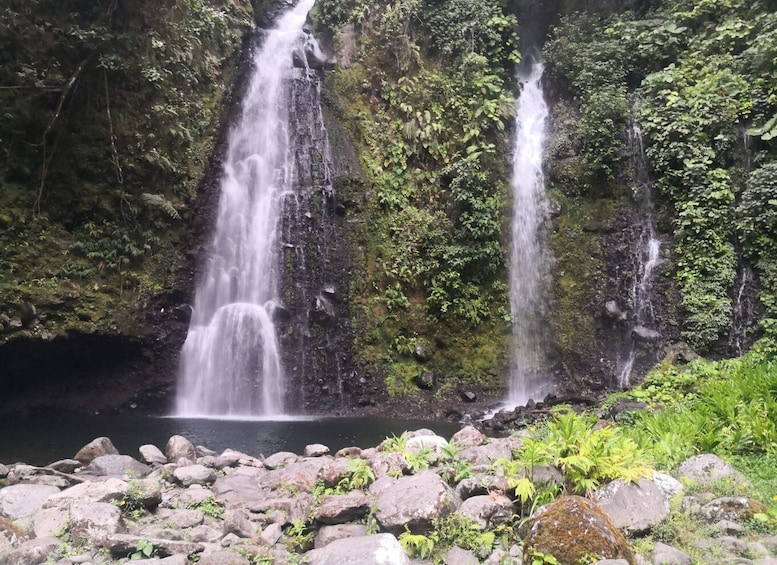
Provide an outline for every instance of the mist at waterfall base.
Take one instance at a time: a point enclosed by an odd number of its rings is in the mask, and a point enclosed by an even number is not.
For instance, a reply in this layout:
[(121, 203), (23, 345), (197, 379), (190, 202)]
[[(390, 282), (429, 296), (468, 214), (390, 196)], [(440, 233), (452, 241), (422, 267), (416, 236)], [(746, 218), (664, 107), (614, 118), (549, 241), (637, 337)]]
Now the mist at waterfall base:
[(229, 447), (252, 456), (268, 456), (281, 450), (301, 454), (307, 444), (321, 443), (329, 447), (332, 453), (344, 447), (355, 446), (363, 448), (374, 447), (387, 437), (398, 436), (405, 431), (426, 428), (448, 439), (461, 428), (460, 424), (377, 418), (356, 418), (290, 419), (281, 421), (168, 418), (150, 417), (138, 414), (117, 414), (85, 415), (66, 413), (32, 417), (0, 417), (0, 462), (7, 464), (19, 462), (35, 465), (45, 465), (57, 460), (73, 457), (79, 449), (97, 437), (109, 437), (121, 454), (137, 457), (140, 445), (153, 444), (163, 450), (171, 435), (183, 435), (195, 445), (201, 445), (220, 453)]

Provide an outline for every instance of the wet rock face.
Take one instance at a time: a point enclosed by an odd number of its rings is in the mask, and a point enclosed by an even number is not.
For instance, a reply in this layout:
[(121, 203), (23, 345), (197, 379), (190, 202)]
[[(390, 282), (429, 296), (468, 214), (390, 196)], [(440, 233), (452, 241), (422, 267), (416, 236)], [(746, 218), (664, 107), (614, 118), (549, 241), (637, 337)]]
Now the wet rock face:
[(594, 555), (602, 559), (624, 559), (631, 565), (636, 565), (635, 557), (627, 540), (603, 510), (594, 503), (584, 498), (576, 496), (565, 496), (543, 507), (531, 522), (528, 535), (524, 541), (524, 562), (531, 562), (531, 557), (534, 552), (553, 555), (561, 565), (575, 565)]
[(277, 323), (281, 344), (287, 391), (296, 391), (286, 397), (288, 408), (293, 411), (315, 412), (336, 410), (349, 403), (351, 386), (347, 379), (354, 374), (351, 365), (352, 332), (347, 300), (351, 268), (350, 250), (345, 236), (346, 222), (341, 211), (348, 207), (338, 196), (339, 179), (344, 175), (332, 161), (328, 134), (321, 109), (322, 70), (303, 65), (295, 70), (291, 84), (290, 101), (291, 147), (295, 154), (294, 191), (285, 198), (280, 227), (282, 276), (281, 292), (285, 314)]

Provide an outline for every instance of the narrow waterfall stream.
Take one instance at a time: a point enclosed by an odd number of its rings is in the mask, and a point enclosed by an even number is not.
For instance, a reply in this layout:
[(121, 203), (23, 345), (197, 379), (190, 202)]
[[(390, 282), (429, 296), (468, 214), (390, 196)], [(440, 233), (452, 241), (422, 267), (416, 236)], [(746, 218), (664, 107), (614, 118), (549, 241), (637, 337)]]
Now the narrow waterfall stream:
[(531, 66), (528, 75), (518, 77), (522, 84), (522, 90), (516, 104), (516, 129), (514, 147), (512, 184), (513, 198), (512, 241), (509, 265), (510, 273), (510, 310), (513, 321), (512, 332), (512, 356), (508, 403), (514, 406), (524, 405), (530, 400), (540, 401), (550, 391), (552, 384), (549, 379), (544, 346), (545, 340), (546, 310), (543, 283), (546, 266), (543, 250), (542, 235), (545, 212), (545, 187), (543, 169), (543, 154), (547, 131), (548, 107), (544, 99), (541, 81), (544, 69), (542, 61), (536, 59)]
[(619, 362), (618, 376), (618, 385), (622, 388), (630, 384), (639, 342), (655, 343), (661, 340), (661, 333), (657, 330), (653, 300), (653, 284), (655, 269), (661, 260), (661, 242), (655, 230), (655, 215), (653, 199), (641, 129), (635, 122), (629, 132), (629, 137), (632, 174), (635, 192), (640, 212), (639, 236), (636, 248), (633, 253), (633, 278), (630, 292), (631, 306), (631, 322), (626, 342), (627, 350)]
[(294, 53), (302, 51), (306, 38), (302, 28), (315, 0), (302, 0), (279, 19), (276, 28), (267, 33), (262, 47), (254, 55), (252, 76), (243, 103), (242, 114), (230, 133), (227, 154), (223, 167), (217, 219), (206, 264), (200, 275), (188, 335), (182, 350), (176, 410), (178, 416), (270, 417), (284, 415), (284, 374), (278, 337), (273, 319), (274, 311), (281, 303), (279, 296), (279, 227), (284, 199), (292, 188), (296, 171), (295, 156), (290, 144), (290, 107), (289, 84), (294, 68)]

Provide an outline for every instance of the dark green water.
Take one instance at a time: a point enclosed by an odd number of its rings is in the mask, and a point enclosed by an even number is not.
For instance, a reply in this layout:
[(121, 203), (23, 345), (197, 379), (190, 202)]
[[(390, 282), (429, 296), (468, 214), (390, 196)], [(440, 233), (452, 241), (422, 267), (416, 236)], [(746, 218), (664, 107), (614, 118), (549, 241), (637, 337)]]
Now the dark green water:
[(202, 445), (218, 452), (230, 447), (253, 456), (268, 455), (280, 451), (299, 453), (310, 443), (324, 443), (333, 452), (346, 446), (373, 447), (387, 437), (409, 430), (428, 428), (447, 439), (460, 428), (459, 424), (371, 418), (304, 419), (280, 421), (180, 419), (127, 415), (92, 415), (50, 414), (33, 417), (0, 417), (0, 463), (7, 464), (21, 462), (37, 465), (44, 465), (60, 459), (73, 457), (81, 447), (96, 437), (105, 436), (110, 438), (120, 453), (138, 457), (138, 448), (144, 444), (153, 444), (163, 450), (169, 437), (173, 435), (182, 435), (197, 445)]

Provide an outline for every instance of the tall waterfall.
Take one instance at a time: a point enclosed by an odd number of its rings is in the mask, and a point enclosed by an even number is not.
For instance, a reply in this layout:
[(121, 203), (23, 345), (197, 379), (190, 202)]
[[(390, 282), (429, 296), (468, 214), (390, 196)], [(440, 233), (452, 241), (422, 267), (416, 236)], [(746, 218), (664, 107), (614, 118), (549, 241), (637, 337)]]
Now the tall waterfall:
[(630, 384), (632, 370), (636, 359), (638, 342), (658, 342), (662, 335), (657, 331), (653, 300), (653, 285), (656, 266), (661, 262), (661, 243), (656, 233), (652, 189), (649, 178), (641, 128), (635, 122), (629, 132), (632, 175), (635, 193), (640, 209), (639, 235), (636, 248), (633, 253), (633, 277), (630, 292), (631, 306), (631, 326), (627, 341), (627, 353), (621, 361), (618, 373), (618, 383), (621, 388)]
[(544, 344), (546, 310), (543, 289), (546, 262), (543, 257), (542, 230), (545, 214), (545, 202), (543, 166), (543, 153), (547, 130), (548, 107), (544, 99), (541, 83), (544, 68), (541, 60), (533, 61), (529, 75), (519, 76), (523, 89), (516, 103), (516, 127), (512, 178), (513, 200), (512, 239), (510, 262), (510, 309), (513, 322), (512, 332), (513, 344), (510, 385), (508, 403), (515, 405), (524, 405), (531, 399), (537, 401), (542, 400), (549, 391), (551, 384), (547, 374)]
[(302, 51), (305, 38), (302, 28), (315, 0), (300, 0), (297, 6), (284, 14), (275, 28), (267, 33), (263, 46), (254, 56), (252, 76), (243, 103), (242, 114), (229, 136), (227, 153), (223, 168), (217, 219), (207, 261), (198, 284), (188, 335), (182, 350), (176, 413), (182, 416), (275, 416), (284, 414), (284, 380), (279, 343), (273, 318), (274, 309), (279, 305), (279, 227), (283, 200), (292, 188), (295, 174), (294, 153), (290, 147), (289, 106), (289, 83), (292, 75), (294, 54)]

